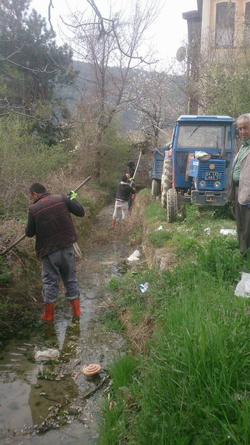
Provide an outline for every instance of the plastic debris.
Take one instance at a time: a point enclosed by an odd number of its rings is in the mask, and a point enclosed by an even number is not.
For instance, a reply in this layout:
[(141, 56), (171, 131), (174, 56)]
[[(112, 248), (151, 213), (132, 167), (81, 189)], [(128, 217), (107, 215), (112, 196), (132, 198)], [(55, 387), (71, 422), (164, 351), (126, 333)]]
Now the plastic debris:
[(208, 234), (209, 236), (211, 234), (211, 230), (208, 226), (208, 228), (204, 229), (204, 232)]
[(202, 161), (206, 161), (210, 159), (211, 159), (211, 154), (203, 151), (195, 151), (195, 158), (196, 158)]
[(47, 361), (51, 359), (54, 359), (59, 357), (60, 353), (58, 350), (54, 349), (47, 349), (43, 350), (36, 350), (35, 353), (35, 360), (38, 361)]
[(149, 284), (147, 283), (143, 283), (145, 284), (140, 284), (140, 286), (139, 287), (141, 292), (143, 293), (147, 291), (148, 287)]
[(132, 262), (134, 261), (138, 261), (140, 256), (141, 256), (141, 253), (137, 250), (135, 250), (132, 255), (131, 254), (128, 258), (128, 261)]
[(237, 233), (236, 230), (230, 229), (221, 229), (220, 232), (221, 234), (226, 235), (232, 235), (236, 236)]
[(88, 365), (84, 367), (83, 367), (82, 371), (85, 376), (91, 376), (96, 374), (100, 372), (101, 370), (101, 366), (96, 364), (92, 364)]
[(248, 298), (250, 298), (250, 275), (249, 273), (245, 273), (243, 272), (241, 276), (241, 280), (240, 281), (237, 285), (235, 291), (235, 295), (238, 296)]
[(158, 231), (163, 230), (163, 227), (161, 226), (159, 227), (158, 227), (157, 231), (158, 229)]

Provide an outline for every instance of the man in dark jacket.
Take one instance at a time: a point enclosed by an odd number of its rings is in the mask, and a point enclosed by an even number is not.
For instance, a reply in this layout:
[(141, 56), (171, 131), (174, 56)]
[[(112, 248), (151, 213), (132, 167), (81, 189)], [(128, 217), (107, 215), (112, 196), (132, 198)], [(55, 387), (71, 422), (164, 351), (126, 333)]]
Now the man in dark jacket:
[(84, 217), (84, 208), (75, 200), (76, 194), (72, 193), (70, 198), (63, 195), (55, 195), (48, 193), (43, 185), (36, 183), (30, 187), (30, 197), (33, 202), (29, 209), (28, 222), (25, 232), (28, 237), (36, 236), (36, 252), (38, 257), (42, 259), (43, 298), (45, 303), (45, 313), (40, 317), (47, 321), (54, 321), (55, 303), (57, 299), (59, 284), (59, 279), (61, 275), (65, 290), (66, 297), (69, 301), (72, 308), (73, 316), (79, 316), (81, 312), (80, 307), (80, 293), (75, 272), (75, 254), (73, 245), (78, 239), (71, 217), (71, 213), (80, 217)]
[(118, 186), (118, 190), (117, 190), (115, 206), (113, 216), (112, 224), (112, 228), (116, 227), (115, 226), (116, 220), (118, 216), (118, 210), (120, 209), (122, 212), (122, 219), (124, 219), (127, 217), (128, 207), (128, 203), (130, 195), (135, 193), (135, 187), (133, 187), (128, 183), (129, 181), (127, 175), (123, 176), (121, 181)]

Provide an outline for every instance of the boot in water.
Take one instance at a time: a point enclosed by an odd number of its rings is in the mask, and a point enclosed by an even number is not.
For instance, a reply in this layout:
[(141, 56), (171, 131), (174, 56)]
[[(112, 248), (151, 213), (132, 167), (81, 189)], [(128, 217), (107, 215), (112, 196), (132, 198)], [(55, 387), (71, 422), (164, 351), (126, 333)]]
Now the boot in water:
[(46, 303), (45, 308), (45, 313), (40, 316), (43, 320), (50, 322), (53, 322), (54, 320), (55, 303), (50, 303), (52, 304)]
[(72, 315), (74, 316), (79, 317), (82, 311), (81, 312), (80, 305), (80, 299), (78, 298), (76, 299), (70, 300), (70, 304), (72, 309)]

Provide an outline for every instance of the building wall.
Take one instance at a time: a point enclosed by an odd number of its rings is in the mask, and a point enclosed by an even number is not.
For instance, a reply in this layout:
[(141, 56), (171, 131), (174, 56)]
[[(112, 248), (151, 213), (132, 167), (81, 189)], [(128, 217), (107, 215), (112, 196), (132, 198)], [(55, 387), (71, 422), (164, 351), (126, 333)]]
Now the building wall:
[(213, 44), (215, 39), (216, 17), (216, 8), (217, 4), (226, 2), (235, 4), (235, 26), (234, 47), (240, 46), (243, 38), (242, 30), (245, 20), (245, 13), (246, 3), (249, 3), (249, 0), (203, 0), (202, 25), (202, 31), (201, 48), (202, 52), (206, 49), (209, 43)]
[[(250, 41), (250, 14), (248, 17), (249, 22), (248, 29), (244, 29), (245, 19), (246, 3), (250, 9), (250, 0), (197, 0), (197, 10), (183, 13), (183, 19), (187, 20), (188, 32), (188, 49), (187, 72), (187, 78), (193, 86), (189, 90), (189, 96), (187, 102), (187, 109), (189, 114), (197, 114), (199, 111), (199, 97), (196, 97), (198, 89), (194, 86), (199, 84), (201, 74), (200, 71), (200, 59), (205, 60), (212, 55), (222, 59), (235, 55), (235, 48), (244, 48), (244, 35), (246, 43)], [(224, 9), (222, 14), (223, 4), (220, 12), (220, 25), (216, 26), (217, 5), (226, 3), (235, 5), (235, 18), (230, 17), (230, 20), (221, 20), (228, 12), (226, 12), (227, 8)], [(234, 25), (234, 29), (230, 31), (230, 21), (232, 18)]]

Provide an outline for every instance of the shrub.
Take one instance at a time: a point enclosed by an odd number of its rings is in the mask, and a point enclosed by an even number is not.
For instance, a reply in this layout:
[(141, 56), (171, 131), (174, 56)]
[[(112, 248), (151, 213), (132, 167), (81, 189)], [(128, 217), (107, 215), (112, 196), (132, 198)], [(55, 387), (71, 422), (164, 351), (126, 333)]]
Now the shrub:
[(64, 152), (62, 146), (57, 146), (49, 147), (41, 143), (39, 138), (31, 133), (31, 128), (30, 124), (27, 120), (14, 117), (9, 117), (0, 121), (0, 141), (1, 139), (0, 150), (1, 163), (0, 172), (0, 187), (1, 191), (0, 200), (0, 211), (2, 215), (8, 216), (19, 216), (28, 206), (29, 187), (32, 182), (44, 182), (48, 176), (53, 170), (63, 166), (68, 158), (68, 154)]

